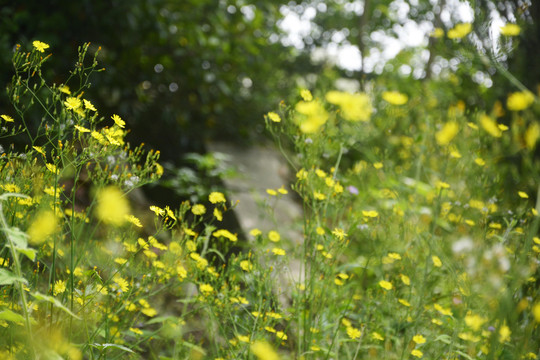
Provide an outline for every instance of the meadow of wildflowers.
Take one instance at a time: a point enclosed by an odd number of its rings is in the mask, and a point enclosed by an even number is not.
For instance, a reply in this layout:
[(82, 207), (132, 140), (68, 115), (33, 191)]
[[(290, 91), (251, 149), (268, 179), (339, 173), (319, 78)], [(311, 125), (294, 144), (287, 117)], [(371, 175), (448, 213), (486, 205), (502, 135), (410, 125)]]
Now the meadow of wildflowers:
[[(276, 201), (289, 192), (296, 193), (304, 211), (299, 238), (288, 238), (280, 225), (267, 233), (253, 227), (247, 235), (230, 232), (223, 223), (223, 214), (235, 207), (225, 192), (211, 191), (205, 202), (142, 206), (131, 200), (131, 192), (160, 178), (159, 151), (129, 144), (125, 139), (127, 128), (121, 114), (102, 114), (85, 95), (90, 76), (102, 76), (96, 59), (83, 44), (71, 75), (63, 84), (53, 84), (41, 74), (46, 62), (55, 60), (48, 45), (36, 40), (31, 47), (18, 46), (13, 56), (14, 78), (7, 91), (14, 108), (0, 110), (2, 153), (0, 159), (0, 359), (527, 359), (539, 359), (540, 338), (540, 300), (538, 260), (540, 253), (538, 188), (540, 163), (534, 152), (540, 135), (538, 95), (526, 90), (512, 91), (505, 99), (480, 109), (468, 109), (463, 101), (439, 98), (427, 90), (409, 94), (374, 83), (369, 91), (356, 93), (301, 89), (290, 103), (283, 102), (262, 119), (296, 175), (279, 189), (267, 189), (268, 200)], [(464, 37), (471, 29), (464, 24), (447, 35), (451, 38)], [(300, 272), (291, 270), (293, 261), (300, 263)]]

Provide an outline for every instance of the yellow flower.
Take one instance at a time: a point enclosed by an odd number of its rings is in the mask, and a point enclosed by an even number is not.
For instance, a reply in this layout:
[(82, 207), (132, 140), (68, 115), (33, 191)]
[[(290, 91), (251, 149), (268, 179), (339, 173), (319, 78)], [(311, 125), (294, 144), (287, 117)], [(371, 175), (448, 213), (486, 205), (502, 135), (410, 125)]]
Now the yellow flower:
[(83, 102), (86, 109), (93, 111), (97, 111), (93, 104), (89, 101), (85, 99), (83, 99)]
[(136, 328), (130, 327), (129, 330), (134, 333), (140, 335), (144, 334), (143, 333), (139, 328)]
[(268, 195), (272, 196), (276, 196), (277, 194), (277, 192), (275, 190), (271, 189), (267, 189), (266, 191)]
[(277, 123), (277, 122), (281, 122), (281, 118), (280, 117), (277, 113), (273, 112), (269, 112), (267, 115), (270, 120)]
[(423, 353), (419, 350), (418, 349), (414, 349), (413, 351), (412, 349), (411, 355), (412, 355), (418, 358), (422, 358), (423, 357)]
[(393, 105), (402, 105), (407, 103), (408, 99), (407, 95), (401, 93), (396, 91), (387, 91), (382, 93), (382, 98), (387, 102)]
[(507, 108), (512, 111), (520, 111), (525, 109), (529, 107), (534, 101), (534, 95), (528, 91), (522, 92), (515, 92), (510, 94), (507, 99)]
[(450, 121), (445, 124), (441, 130), (436, 133), (436, 140), (439, 145), (443, 146), (447, 145), (452, 141), (459, 131), (459, 127), (457, 123), (458, 122)]
[(378, 212), (374, 210), (370, 210), (366, 211), (367, 210), (362, 210), (362, 215), (366, 217), (373, 218), (375, 218), (379, 216)]
[(226, 238), (232, 242), (236, 242), (238, 239), (236, 234), (233, 234), (229, 231), (225, 229), (221, 229), (216, 231), (212, 234), (215, 238), (224, 237)]
[(318, 131), (321, 126), (325, 124), (329, 116), (325, 109), (319, 102), (315, 101), (307, 102), (301, 101), (295, 105), (295, 110), (301, 115), (296, 117), (296, 121), (299, 125), (302, 132), (308, 134), (314, 133)]
[(113, 186), (108, 186), (98, 191), (97, 196), (97, 201), (96, 214), (98, 218), (105, 223), (117, 226), (122, 225), (126, 220), (126, 216), (130, 213), (129, 203), (120, 190)]
[(373, 110), (369, 96), (364, 93), (351, 94), (346, 92), (335, 91), (331, 91), (326, 94), (326, 100), (331, 103), (339, 106), (341, 110), (341, 115), (344, 119), (352, 122), (361, 121), (369, 121)]
[(386, 290), (392, 290), (393, 288), (393, 287), (392, 283), (384, 280), (382, 280), (378, 282), (379, 286)]
[(379, 169), (383, 168), (383, 163), (379, 162), (374, 163), (373, 165), (375, 169)]
[(248, 335), (239, 335), (238, 334), (237, 339), (242, 342), (249, 343), (250, 341), (250, 339)]
[[(335, 228), (332, 232), (332, 234), (338, 238), (339, 240), (343, 240), (344, 238), (348, 236), (348, 234), (344, 232), (345, 231), (339, 228)], [(324, 235), (324, 231), (323, 229), (323, 233)]]
[(225, 203), (226, 201), (225, 196), (220, 192), (211, 192), (209, 196), (209, 200), (212, 204), (221, 203)]
[(258, 360), (279, 360), (280, 358), (279, 356), (272, 347), (272, 346), (265, 341), (255, 341), (250, 347), (252, 353), (256, 356)]
[(214, 208), (213, 213), (214, 217), (219, 221), (222, 221), (223, 219), (223, 215), (221, 211), (217, 208)]
[(311, 93), (308, 89), (302, 89), (300, 92), (300, 96), (301, 96), (303, 100), (308, 102), (313, 100), (313, 97)]
[(64, 104), (68, 110), (72, 110), (75, 111), (81, 107), (82, 103), (80, 99), (76, 97), (68, 97), (64, 102)]
[(284, 250), (280, 248), (273, 248), (272, 251), (272, 253), (278, 256), (282, 256), (286, 255), (286, 254), (285, 250)]
[(213, 287), (211, 285), (207, 284), (201, 284), (199, 287), (200, 292), (204, 294), (205, 296), (208, 295), (214, 291)]
[(440, 37), (444, 36), (444, 30), (441, 28), (438, 27), (434, 29), (432, 33), (430, 33), (430, 36), (436, 38), (442, 38)]
[(529, 150), (533, 150), (536, 146), (537, 141), (540, 137), (540, 125), (536, 122), (532, 122), (529, 126), (526, 131), (524, 137), (526, 145)]
[(403, 283), (408, 286), (409, 284), (410, 286), (410, 279), (407, 275), (401, 274), (400, 273), (400, 277)]
[(474, 162), (479, 166), (483, 166), (485, 165), (485, 161), (481, 158), (475, 158)]
[(273, 230), (269, 232), (268, 235), (269, 240), (273, 242), (279, 242), (280, 240), (280, 234), (276, 231)]
[(242, 260), (240, 263), (240, 265), (241, 269), (247, 272), (251, 271), (253, 268), (253, 264), (248, 260)]
[(285, 195), (289, 193), (288, 192), (284, 187), (283, 184), (277, 191), (281, 194)]
[(398, 302), (407, 307), (410, 307), (411, 306), (409, 302), (407, 300), (403, 299), (398, 299)]
[(196, 204), (191, 208), (191, 212), (195, 215), (202, 215), (206, 213), (206, 209), (204, 205), (200, 204)]
[(34, 48), (38, 51), (44, 53), (42, 52), (46, 51), (44, 50), (49, 48), (49, 45), (43, 42), (36, 40), (32, 43)]
[(117, 275), (113, 277), (113, 282), (118, 285), (118, 288), (123, 292), (127, 292), (129, 288), (129, 283), (119, 275)]
[(540, 302), (538, 303), (536, 303), (532, 308), (532, 313), (534, 318), (537, 323), (540, 323)]
[(352, 339), (356, 339), (360, 337), (362, 334), (362, 332), (358, 329), (351, 326), (349, 327), (347, 327), (346, 331), (348, 336)]
[(504, 325), (500, 327), (499, 332), (499, 342), (502, 343), (509, 341), (511, 336), (511, 331), (507, 325)]
[(482, 326), (482, 325), (488, 320), (478, 315), (474, 315), (470, 313), (466, 315), (464, 319), (467, 326), (476, 331), (480, 330)]
[(529, 198), (528, 194), (522, 191), (518, 191), (518, 195), (520, 198), (524, 198), (525, 199)]
[(125, 128), (125, 121), (121, 119), (120, 115), (114, 114), (111, 117), (111, 118), (117, 126), (121, 128)]
[(255, 228), (253, 229), (249, 232), (252, 236), (256, 237), (262, 234), (261, 230), (257, 229), (259, 228)]
[(426, 342), (426, 338), (422, 335), (420, 334), (418, 334), (414, 336), (412, 340), (417, 344), (424, 344)]
[(143, 226), (140, 220), (141, 219), (139, 219), (133, 215), (126, 215), (125, 219), (129, 222), (136, 226), (137, 227), (142, 228)]
[(502, 136), (502, 132), (498, 126), (498, 124), (490, 117), (484, 114), (483, 113), (480, 117), (480, 124), (484, 130), (494, 137), (500, 137)]
[(91, 132), (92, 131), (82, 126), (76, 125), (74, 125), (75, 129), (77, 130), (81, 133)]
[(374, 340), (383, 341), (384, 341), (384, 337), (380, 334), (377, 332), (373, 332), (371, 335), (371, 336)]
[(29, 241), (31, 244), (38, 245), (42, 243), (50, 236), (54, 234), (57, 228), (58, 222), (57, 218), (52, 211), (46, 211), (38, 214), (28, 229)]
[(285, 341), (289, 338), (288, 337), (285, 333), (281, 331), (277, 331), (276, 333), (276, 337), (281, 340), (284, 341)]
[(472, 24), (470, 23), (462, 23), (455, 25), (455, 27), (449, 30), (447, 34), (449, 39), (459, 39), (464, 37), (469, 34), (472, 30)]
[(3, 114), (1, 115), (0, 116), (0, 117), (6, 121), (7, 122), (14, 122), (13, 118), (12, 117), (8, 115)]
[(520, 34), (521, 28), (516, 24), (507, 24), (499, 28), (502, 35), (507, 36), (516, 36)]
[(446, 309), (444, 308), (440, 305), (436, 303), (436, 304), (433, 305), (434, 309), (436, 310), (443, 315), (450, 316), (454, 315), (450, 309)]
[(59, 91), (68, 95), (71, 95), (71, 92), (68, 86), (66, 85), (60, 85), (58, 88)]
[(435, 255), (432, 256), (433, 265), (436, 267), (441, 267), (442, 265), (442, 263), (439, 257)]
[(322, 200), (326, 199), (326, 197), (323, 193), (316, 191), (315, 191), (313, 195), (316, 200)]
[(54, 286), (53, 295), (56, 296), (59, 294), (64, 293), (66, 290), (66, 282), (61, 280), (57, 280), (54, 284)]

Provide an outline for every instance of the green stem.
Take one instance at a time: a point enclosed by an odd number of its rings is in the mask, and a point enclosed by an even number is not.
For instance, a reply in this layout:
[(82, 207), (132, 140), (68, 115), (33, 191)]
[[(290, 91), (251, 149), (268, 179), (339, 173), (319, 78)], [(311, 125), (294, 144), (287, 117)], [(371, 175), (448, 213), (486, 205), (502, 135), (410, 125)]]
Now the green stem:
[[(0, 199), (0, 224), (5, 235), (9, 243), (15, 267), (16, 274), (18, 278), (17, 283), (18, 290), (20, 294), (22, 303), (22, 308), (25, 320), (25, 326), (27, 335), (28, 347), (31, 359), (35, 359), (35, 354), (33, 346), (34, 343), (32, 333), (30, 318), (26, 296), (22, 281), (20, 281), (23, 277), (21, 266), (15, 246), (11, 235), (7, 230), (9, 227), (3, 213), (2, 201)], [(20, 197), (27, 198), (27, 196), (9, 193), (3, 195), (2, 198), (13, 197)]]

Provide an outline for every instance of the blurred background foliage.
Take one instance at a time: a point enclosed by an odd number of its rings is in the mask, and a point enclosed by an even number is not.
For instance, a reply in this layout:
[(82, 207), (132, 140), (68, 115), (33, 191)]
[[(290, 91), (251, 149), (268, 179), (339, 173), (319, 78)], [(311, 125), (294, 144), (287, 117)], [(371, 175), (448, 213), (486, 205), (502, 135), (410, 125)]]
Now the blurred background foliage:
[[(188, 153), (206, 153), (205, 144), (207, 140), (226, 140), (241, 144), (263, 140), (263, 114), (274, 108), (279, 101), (298, 95), (299, 86), (322, 92), (340, 85), (353, 90), (368, 88), (375, 94), (386, 89), (397, 90), (409, 95), (428, 94), (438, 100), (441, 106), (463, 101), (468, 112), (492, 108), (497, 100), (504, 102), (509, 92), (518, 90), (513, 75), (529, 89), (535, 91), (540, 79), (540, 68), (536, 64), (540, 50), (540, 4), (525, 0), (490, 1), (426, 0), (314, 0), (285, 2), (276, 0), (192, 0), (40, 1), (3, 1), (0, 9), (0, 84), (10, 83), (10, 61), (14, 44), (29, 44), (38, 39), (51, 45), (54, 60), (48, 67), (53, 74), (67, 74), (72, 67), (77, 46), (90, 41), (94, 49), (102, 48), (98, 59), (107, 72), (92, 77), (92, 86), (85, 96), (92, 100), (106, 118), (116, 112), (126, 120), (131, 131), (129, 139), (134, 142), (143, 142), (161, 151), (163, 161), (171, 164), (171, 169), (185, 165), (198, 171)], [(474, 22), (472, 36), (459, 40), (426, 36), (436, 28), (441, 28), (446, 34), (456, 23), (464, 22), (461, 7), (467, 2)], [(492, 30), (495, 21), (520, 24), (522, 31), (519, 37), (510, 38), (494, 37)], [(352, 47), (362, 67), (335, 66), (348, 54), (329, 56), (328, 48)], [(282, 25), (293, 15), (307, 26), (293, 41)], [(10, 108), (4, 93), (0, 98), (0, 108)], [(397, 44), (402, 49), (388, 57), (388, 49)], [(60, 84), (66, 79), (57, 77), (54, 81)]]

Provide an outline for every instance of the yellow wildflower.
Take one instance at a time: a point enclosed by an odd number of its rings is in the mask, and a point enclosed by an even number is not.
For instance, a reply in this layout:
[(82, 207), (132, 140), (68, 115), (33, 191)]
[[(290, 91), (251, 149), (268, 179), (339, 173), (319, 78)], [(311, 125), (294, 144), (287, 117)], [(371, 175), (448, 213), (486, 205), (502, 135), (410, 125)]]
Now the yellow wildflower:
[(459, 131), (459, 126), (457, 122), (451, 121), (445, 124), (441, 130), (436, 133), (436, 139), (437, 143), (441, 146), (445, 146), (447, 145), (452, 141)]
[(206, 209), (204, 205), (200, 204), (196, 204), (191, 208), (191, 212), (195, 215), (202, 215), (206, 213)]
[(0, 117), (6, 121), (7, 122), (14, 122), (13, 118), (12, 117), (8, 115), (3, 114), (1, 115), (0, 116)]
[(72, 110), (75, 111), (81, 107), (82, 103), (80, 99), (76, 97), (68, 97), (64, 102), (64, 104), (68, 110)]
[(113, 186), (108, 186), (98, 191), (97, 196), (97, 201), (96, 214), (99, 219), (105, 223), (117, 226), (122, 225), (126, 220), (126, 216), (129, 215), (129, 204), (127, 200), (119, 189)]
[(226, 201), (225, 196), (220, 192), (211, 192), (209, 196), (209, 200), (212, 204), (221, 203), (225, 203)]
[(426, 342), (426, 338), (422, 335), (420, 334), (418, 334), (414, 336), (412, 340), (417, 344), (424, 344)]
[(362, 334), (361, 330), (358, 329), (351, 326), (346, 328), (347, 336), (348, 334), (349, 338), (354, 339), (360, 338), (360, 337)]
[(54, 284), (54, 286), (53, 295), (56, 296), (59, 294), (64, 293), (66, 290), (66, 282), (61, 280), (57, 280)]
[(450, 29), (447, 34), (448, 38), (453, 39), (459, 39), (464, 37), (469, 34), (472, 30), (472, 24), (470, 23), (462, 23), (454, 25), (454, 28)]
[(533, 150), (536, 146), (537, 141), (540, 137), (540, 125), (536, 122), (532, 122), (528, 127), (525, 133), (524, 137), (526, 145), (529, 150)]
[(269, 240), (273, 242), (279, 242), (280, 240), (280, 234), (276, 231), (273, 230), (269, 232), (268, 235)]
[(498, 124), (490, 117), (484, 114), (483, 113), (480, 117), (480, 124), (484, 130), (494, 137), (500, 137), (502, 136), (502, 132), (498, 126)]
[(89, 110), (93, 111), (97, 111), (93, 104), (88, 100), (84, 99), (83, 99), (84, 107)]
[(341, 110), (341, 115), (344, 119), (352, 122), (363, 121), (369, 121), (373, 110), (369, 96), (364, 93), (358, 93), (352, 94), (345, 92), (331, 91), (326, 94), (326, 100), (331, 103), (339, 106)]
[(57, 218), (52, 211), (46, 211), (38, 214), (30, 226), (28, 230), (29, 242), (35, 245), (38, 245), (42, 243), (50, 236), (54, 234), (57, 228), (58, 221)]
[(51, 46), (43, 42), (36, 40), (32, 42), (34, 48), (38, 51), (42, 53)]
[(277, 123), (282, 121), (280, 117), (277, 113), (273, 112), (269, 112), (267, 115), (270, 120)]
[(300, 91), (300, 95), (304, 101), (308, 102), (313, 100), (313, 97), (311, 93), (308, 89), (303, 89)]
[(386, 290), (392, 290), (393, 288), (393, 287), (392, 283), (384, 280), (382, 280), (378, 282), (379, 286)]
[(525, 109), (529, 107), (534, 101), (534, 95), (528, 91), (522, 92), (515, 92), (510, 94), (507, 99), (507, 108), (512, 111), (520, 111)]
[(265, 341), (255, 341), (250, 347), (252, 353), (256, 356), (258, 360), (279, 360), (280, 358), (279, 356), (272, 347), (272, 346)]
[(272, 251), (272, 253), (278, 256), (282, 256), (286, 255), (286, 254), (285, 250), (284, 250), (280, 248), (273, 248)]
[(422, 358), (423, 357), (423, 353), (419, 350), (417, 349), (415, 349), (411, 351), (411, 355), (412, 355), (418, 358)]
[(386, 91), (382, 93), (382, 98), (387, 102), (393, 105), (401, 105), (406, 104), (408, 100), (408, 96), (399, 92), (395, 91)]
[(434, 255), (432, 257), (433, 265), (436, 267), (440, 267), (442, 266), (442, 262), (438, 256)]
[(111, 117), (111, 118), (117, 126), (121, 128), (125, 128), (125, 122), (119, 115), (115, 114), (114, 113)]
[(507, 24), (501, 27), (500, 26), (500, 31), (503, 36), (509, 36), (509, 37), (513, 36), (517, 36), (520, 34), (521, 28), (516, 24)]

